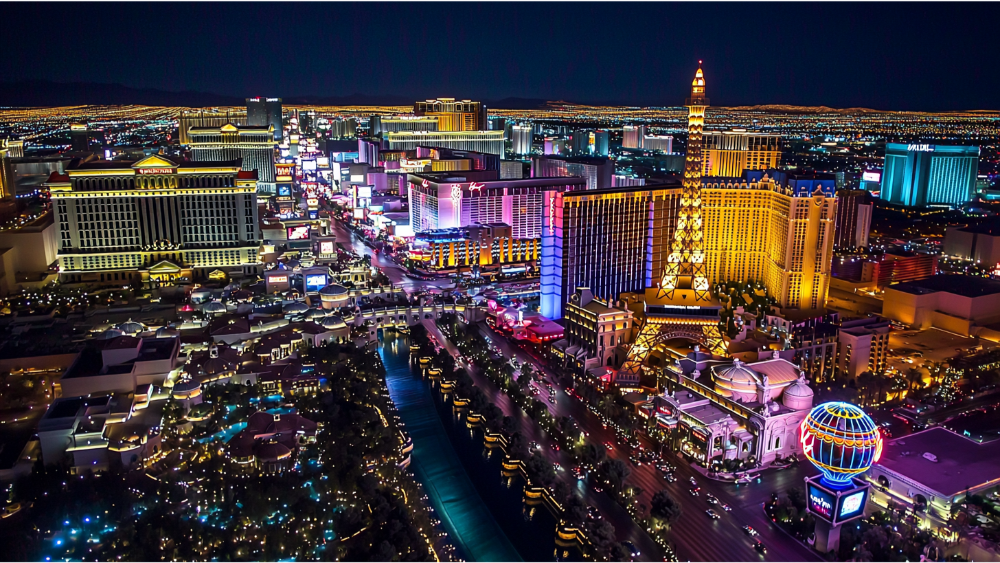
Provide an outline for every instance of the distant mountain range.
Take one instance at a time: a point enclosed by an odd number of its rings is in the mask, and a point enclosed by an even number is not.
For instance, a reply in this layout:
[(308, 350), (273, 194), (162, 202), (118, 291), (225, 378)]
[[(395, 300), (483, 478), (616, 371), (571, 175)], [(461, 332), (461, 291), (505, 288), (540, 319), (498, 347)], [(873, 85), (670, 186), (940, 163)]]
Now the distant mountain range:
[[(0, 107), (53, 107), (83, 105), (138, 105), (180, 107), (240, 106), (245, 104), (245, 98), (204, 92), (188, 91), (175, 92), (144, 88), (134, 88), (118, 84), (88, 83), (84, 82), (60, 83), (44, 80), (33, 80), (17, 82), (0, 82)], [(411, 106), (417, 97), (352, 94), (345, 96), (301, 96), (283, 97), (283, 102), (288, 105), (376, 105)], [(496, 101), (486, 101), (487, 107), (510, 109), (536, 109), (544, 106), (547, 101), (538, 99), (507, 98)]]
[[(245, 98), (205, 92), (189, 91), (176, 92), (145, 88), (134, 88), (118, 84), (92, 83), (87, 82), (61, 83), (44, 80), (0, 82), (0, 107), (53, 107), (83, 105), (138, 105), (180, 107), (196, 107), (239, 106), (245, 105)], [(342, 106), (358, 105), (411, 106), (415, 100), (422, 99), (418, 96), (384, 95), (355, 94), (343, 96), (298, 96), (282, 97), (285, 105), (319, 105)], [(539, 99), (509, 97), (498, 100), (484, 100), (488, 108), (515, 110), (533, 110), (568, 105), (614, 106), (637, 106), (624, 103), (580, 103)], [(856, 114), (882, 111), (865, 108), (832, 108), (824, 106), (800, 106), (773, 104), (730, 107), (726, 109), (737, 110), (808, 114), (827, 113)]]

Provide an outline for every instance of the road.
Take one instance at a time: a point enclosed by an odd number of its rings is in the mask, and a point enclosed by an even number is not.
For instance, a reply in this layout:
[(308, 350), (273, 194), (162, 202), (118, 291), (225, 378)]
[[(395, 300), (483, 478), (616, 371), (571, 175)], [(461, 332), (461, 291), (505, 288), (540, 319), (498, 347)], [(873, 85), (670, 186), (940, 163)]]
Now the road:
[(372, 248), (367, 245), (364, 240), (349, 229), (339, 220), (331, 219), (331, 230), (339, 244), (361, 256), (368, 255), (372, 257), (372, 265), (378, 267), (389, 279), (392, 284), (403, 288), (408, 292), (423, 290), (433, 287), (440, 289), (453, 288), (454, 284), (451, 280), (446, 278), (426, 281), (413, 279), (406, 275), (406, 269), (383, 253), (375, 253)]
[[(599, 417), (590, 412), (582, 401), (569, 396), (556, 384), (556, 403), (552, 404), (546, 392), (537, 397), (547, 404), (554, 416), (573, 416), (589, 434), (589, 439), (597, 443), (613, 442), (614, 446), (609, 452), (609, 457), (625, 461), (633, 472), (626, 481), (643, 489), (640, 501), (649, 507), (651, 496), (660, 489), (665, 489), (683, 506), (683, 514), (667, 535), (679, 559), (694, 561), (821, 561), (817, 554), (786, 535), (765, 516), (762, 506), (774, 491), (783, 491), (792, 487), (804, 487), (804, 479), (809, 473), (806, 464), (780, 471), (770, 470), (761, 475), (761, 483), (739, 485), (711, 480), (692, 469), (684, 459), (667, 457), (667, 461), (676, 467), (676, 482), (668, 483), (659, 471), (647, 464), (637, 467), (629, 461), (630, 448), (617, 443), (613, 428), (604, 428)], [(535, 358), (483, 324), (478, 324), (479, 332), (488, 338), (508, 357), (516, 357), (519, 362), (530, 362), (545, 373), (550, 381), (555, 382), (554, 374)], [(732, 507), (731, 513), (715, 509), (722, 517), (713, 521), (704, 512), (713, 506), (705, 500), (709, 492)], [(768, 548), (767, 555), (762, 555), (753, 549), (751, 540), (740, 528), (748, 524), (759, 531), (761, 540)], [(696, 498), (689, 493), (691, 476), (695, 477), (702, 491)], [(642, 439), (645, 449), (654, 448), (648, 440)]]

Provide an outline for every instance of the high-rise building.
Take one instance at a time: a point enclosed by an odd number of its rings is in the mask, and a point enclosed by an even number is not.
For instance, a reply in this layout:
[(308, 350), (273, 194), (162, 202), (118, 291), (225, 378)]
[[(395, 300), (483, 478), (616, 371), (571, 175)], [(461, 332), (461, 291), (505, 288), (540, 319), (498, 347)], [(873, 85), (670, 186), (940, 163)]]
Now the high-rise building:
[(7, 139), (3, 141), (8, 158), (24, 158), (25, 156), (24, 150), (25, 146), (23, 140), (15, 140)]
[(357, 129), (358, 125), (356, 119), (352, 117), (344, 119), (340, 118), (329, 121), (329, 138), (334, 139), (342, 140), (345, 139), (353, 139), (357, 138)]
[(532, 149), (532, 143), (533, 137), (531, 125), (515, 125), (512, 129), (512, 153), (515, 155), (523, 155), (530, 154)]
[(591, 157), (568, 157), (546, 156), (533, 156), (531, 160), (531, 177), (549, 177), (560, 176), (564, 177), (577, 176), (585, 178), (587, 182), (587, 189), (606, 189), (612, 187), (612, 177), (614, 173), (614, 163), (607, 158)]
[(578, 368), (589, 369), (599, 366), (618, 366), (625, 353), (625, 346), (629, 340), (632, 328), (632, 313), (627, 309), (619, 308), (614, 305), (614, 301), (594, 297), (589, 288), (580, 287), (570, 297), (565, 306), (565, 339), (553, 343), (553, 353), (558, 357), (562, 357), (564, 367), (568, 367), (571, 363)]
[(729, 131), (705, 133), (703, 139), (703, 162), (702, 174), (706, 176), (723, 177), (741, 177), (744, 170), (761, 170), (777, 168), (781, 155), (780, 136), (750, 132), (740, 129)]
[(247, 125), (255, 127), (273, 127), (272, 134), (274, 141), (280, 142), (283, 135), (283, 119), (282, 98), (267, 98), (255, 97), (246, 99), (247, 107)]
[(623, 148), (636, 149), (643, 149), (643, 140), (647, 133), (647, 129), (646, 125), (640, 125), (636, 126), (632, 125), (625, 125), (623, 128)]
[(16, 195), (16, 189), (14, 169), (10, 159), (14, 157), (10, 145), (11, 142), (6, 139), (0, 139), (0, 200), (6, 200)]
[(612, 187), (613, 187), (645, 186), (645, 178), (639, 178), (622, 174), (615, 174), (612, 179)]
[(406, 131), (439, 131), (439, 117), (435, 116), (383, 116), (380, 121), (380, 133)]
[(572, 151), (572, 155), (577, 156), (588, 156), (592, 155), (592, 131), (583, 129), (574, 129), (570, 136), (570, 140)]
[(681, 189), (674, 184), (610, 189), (547, 193), (541, 205), (543, 216), (541, 278), (541, 314), (550, 319), (562, 318), (564, 304), (577, 287), (587, 287), (597, 296), (614, 302), (623, 292), (640, 291), (654, 284), (654, 276), (663, 269), (681, 201)]
[(381, 124), (382, 116), (376, 115), (371, 115), (368, 120), (369, 134), (371, 136), (375, 136), (380, 135), (382, 131)]
[(943, 205), (955, 207), (967, 203), (973, 196), (977, 176), (980, 148), (973, 146), (951, 146), (919, 144), (886, 143), (885, 160), (881, 185), (880, 199), (896, 204), (907, 206)]
[(274, 193), (276, 180), (275, 167), (275, 153), (272, 126), (239, 126), (228, 124), (219, 127), (192, 127), (188, 129), (189, 143), (193, 162), (212, 162), (241, 160), (243, 171), (257, 171), (257, 187), (264, 193)]
[(71, 147), (73, 151), (80, 152), (89, 151), (89, 132), (86, 124), (78, 123), (70, 124), (70, 131)]
[(227, 124), (243, 126), (248, 124), (247, 112), (243, 110), (228, 109), (224, 110), (214, 109), (208, 110), (201, 109), (197, 110), (182, 111), (178, 119), (178, 133), (179, 143), (186, 146), (191, 142), (187, 131), (192, 127), (220, 128)]
[(863, 247), (867, 246), (871, 223), (873, 206), (872, 197), (869, 192), (862, 190), (838, 190), (836, 194), (837, 198), (837, 215), (835, 233), (834, 249)]
[(598, 130), (593, 133), (593, 155), (600, 157), (609, 157), (609, 132), (605, 130)]
[(506, 119), (502, 117), (490, 117), (487, 122), (488, 126), (488, 130), (498, 130), (502, 131), (506, 129)]
[(643, 138), (642, 149), (654, 152), (671, 153), (673, 152), (673, 137), (668, 135), (647, 135)]
[(511, 226), (513, 237), (517, 239), (540, 238), (542, 229), (542, 207), (545, 193), (584, 189), (584, 180), (576, 178), (538, 178), (515, 180), (497, 180), (497, 171), (468, 171), (461, 172), (412, 174), (408, 175), (409, 187), (410, 223), (414, 232), (448, 228), (466, 227), (474, 224), (503, 223)]
[(710, 283), (753, 280), (762, 281), (770, 295), (777, 299), (779, 307), (793, 309), (817, 309), (825, 307), (832, 259), (836, 210), (833, 179), (819, 183), (820, 189), (813, 189), (815, 184), (803, 180), (798, 183), (788, 180), (784, 185), (760, 173), (747, 173), (748, 178), (737, 180), (717, 178), (706, 179), (701, 191), (702, 224), (706, 275)]
[(454, 98), (440, 98), (432, 100), (419, 101), (414, 104), (414, 115), (419, 116), (438, 117), (438, 131), (457, 132), (483, 131), (487, 130), (487, 114), (485, 105), (480, 102), (465, 100), (458, 101)]
[(388, 150), (414, 150), (419, 146), (453, 148), (451, 149), (474, 151), (492, 154), (502, 157), (504, 152), (504, 131), (469, 130), (467, 131), (404, 131), (384, 133), (384, 138), (388, 143)]
[(77, 163), (66, 170), (66, 174), (54, 173), (47, 184), (51, 194), (57, 229), (60, 278), (63, 282), (108, 282), (126, 284), (133, 281), (167, 284), (184, 279), (204, 279), (218, 270), (227, 276), (257, 273), (259, 242), (255, 172), (241, 170), (239, 162), (181, 162), (157, 154), (137, 161), (97, 161)]

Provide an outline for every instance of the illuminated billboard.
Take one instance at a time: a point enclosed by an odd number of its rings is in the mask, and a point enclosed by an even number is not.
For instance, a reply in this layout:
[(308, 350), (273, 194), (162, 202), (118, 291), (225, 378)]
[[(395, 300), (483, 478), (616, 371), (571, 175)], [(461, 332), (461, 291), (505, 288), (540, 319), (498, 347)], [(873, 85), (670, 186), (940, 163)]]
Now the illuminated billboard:
[(268, 283), (273, 284), (277, 284), (288, 283), (288, 275), (278, 275), (276, 276), (272, 276), (268, 277)]
[(307, 200), (307, 204), (309, 208), (314, 208), (318, 207), (319, 202), (318, 198), (308, 198)]
[(843, 521), (861, 515), (865, 509), (867, 497), (869, 489), (865, 488), (862, 490), (843, 496), (837, 514), (837, 521)]
[(818, 487), (814, 483), (809, 483), (807, 487), (809, 508), (811, 512), (823, 518), (828, 521), (833, 521), (834, 507), (834, 497), (826, 491)]
[(291, 196), (291, 186), (284, 184), (278, 184), (278, 196)]
[(334, 245), (334, 241), (321, 241), (319, 245), (321, 255), (326, 255), (335, 253)]
[(302, 169), (305, 171), (315, 171), (317, 168), (317, 164), (315, 160), (302, 160)]
[(309, 240), (311, 228), (309, 225), (298, 225), (300, 226), (288, 227), (287, 230), (287, 240)]
[(328, 285), (328, 278), (326, 274), (309, 274), (305, 276), (305, 287), (307, 292), (311, 292), (318, 291)]
[(877, 183), (881, 181), (881, 171), (866, 171), (862, 173), (862, 181), (869, 182), (873, 182)]
[(372, 188), (369, 186), (356, 186), (357, 194), (356, 198), (372, 198)]

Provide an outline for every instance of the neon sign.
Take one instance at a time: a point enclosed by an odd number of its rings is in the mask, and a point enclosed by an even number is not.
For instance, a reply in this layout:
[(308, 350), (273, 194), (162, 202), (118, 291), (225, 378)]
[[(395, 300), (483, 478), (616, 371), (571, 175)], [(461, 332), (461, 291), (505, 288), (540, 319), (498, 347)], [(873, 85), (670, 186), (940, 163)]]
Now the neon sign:
[(462, 197), (462, 188), (461, 184), (452, 184), (451, 189), (451, 198), (456, 205), (458, 204)]
[(268, 277), (268, 282), (274, 284), (283, 283), (287, 283), (288, 281), (288, 277), (286, 276), (273, 276), (269, 278)]
[(137, 169), (137, 172), (141, 175), (168, 174), (173, 173), (173, 169), (167, 168), (149, 168), (145, 169)]
[(934, 145), (924, 144), (911, 144), (907, 146), (907, 151), (912, 152), (934, 152), (935, 148)]
[(424, 189), (425, 188), (429, 187), (429, 182), (427, 179), (423, 179), (421, 183), (421, 185)]
[(470, 191), (478, 191), (481, 193), (482, 189), (485, 187), (484, 184), (479, 184), (475, 182), (472, 182), (469, 187)]

